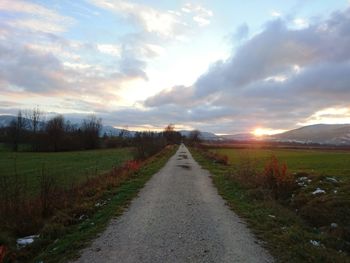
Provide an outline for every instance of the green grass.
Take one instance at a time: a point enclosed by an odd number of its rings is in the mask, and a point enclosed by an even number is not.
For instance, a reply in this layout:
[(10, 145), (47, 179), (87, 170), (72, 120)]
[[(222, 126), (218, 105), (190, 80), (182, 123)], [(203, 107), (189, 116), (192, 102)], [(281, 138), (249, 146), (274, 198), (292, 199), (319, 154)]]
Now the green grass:
[[(105, 193), (103, 197), (104, 200), (108, 200), (107, 205), (103, 206), (96, 211), (93, 216), (79, 224), (64, 228), (64, 234), (59, 237), (54, 237), (50, 239), (56, 240), (52, 244), (41, 250), (40, 254), (34, 258), (31, 262), (43, 262), (47, 263), (64, 262), (77, 257), (80, 249), (86, 247), (97, 234), (104, 230), (111, 218), (121, 215), (123, 211), (132, 199), (136, 196), (138, 192), (151, 177), (155, 173), (164, 166), (167, 161), (176, 151), (176, 147), (172, 147), (164, 150), (159, 154), (151, 159), (137, 172), (120, 186)], [(32, 245), (40, 247), (40, 239), (39, 242), (34, 242)], [(45, 240), (41, 240), (41, 242), (45, 242)]]
[(29, 193), (37, 193), (39, 186), (39, 181), (43, 168), (45, 173), (53, 177), (60, 186), (69, 186), (73, 184), (80, 183), (90, 176), (94, 176), (101, 173), (108, 171), (114, 166), (118, 167), (127, 160), (132, 159), (132, 150), (129, 148), (123, 148), (121, 149), (93, 150), (89, 151), (66, 152), (52, 153), (44, 153), (22, 152), (17, 153), (6, 151), (0, 151), (0, 176), (13, 176), (16, 170), (21, 179), (25, 180), (27, 187)]
[(8, 152), (9, 150), (9, 149), (4, 143), (0, 143), (0, 152)]
[[(201, 166), (211, 172), (214, 185), (216, 186), (220, 195), (226, 200), (228, 205), (240, 216), (244, 218), (250, 228), (258, 238), (263, 240), (266, 247), (278, 262), (288, 263), (319, 262), (331, 263), (350, 262), (349, 254), (340, 251), (349, 250), (348, 242), (340, 237), (338, 231), (349, 227), (349, 193), (349, 184), (338, 184), (334, 185), (338, 191), (337, 196), (324, 187), (330, 183), (323, 180), (322, 176), (313, 178), (313, 182), (305, 188), (298, 189), (295, 193), (295, 198), (304, 199), (303, 209), (310, 214), (317, 217), (317, 213), (326, 219), (339, 219), (339, 229), (331, 230), (328, 222), (326, 226), (318, 228), (311, 225), (291, 206), (279, 202), (270, 198), (257, 198), (255, 193), (256, 189), (245, 187), (235, 178), (235, 164), (238, 160), (239, 153), (247, 150), (241, 150), (221, 149), (216, 151), (229, 155), (232, 165), (227, 166), (216, 163), (204, 156), (201, 151), (191, 148), (191, 153)], [(283, 150), (274, 151), (281, 154), (280, 158), (285, 157), (287, 161), (295, 159), (307, 164), (307, 160), (317, 160), (317, 156), (322, 156), (321, 162), (327, 162), (327, 157), (331, 160), (326, 167), (332, 166), (333, 170), (338, 170), (340, 175), (345, 174), (341, 172), (342, 167), (333, 166), (339, 161), (330, 153), (321, 153), (309, 151), (304, 152)], [(326, 195), (314, 196), (309, 192), (315, 190), (316, 184), (328, 190)], [(272, 151), (262, 150), (248, 150), (250, 152), (267, 159)], [(318, 171), (325, 165), (316, 163)], [(311, 241), (320, 242), (320, 246), (313, 245)], [(336, 158), (344, 158), (341, 152)], [(338, 218), (340, 213), (343, 218)]]
[(222, 149), (218, 148), (211, 151), (228, 156), (230, 164), (234, 164), (239, 162), (240, 158), (248, 156), (251, 158), (256, 160), (258, 169), (262, 169), (267, 160), (274, 154), (281, 162), (286, 162), (288, 169), (292, 172), (306, 172), (312, 174), (334, 176), (349, 177), (350, 173), (350, 152), (338, 151), (305, 150), (277, 149)]

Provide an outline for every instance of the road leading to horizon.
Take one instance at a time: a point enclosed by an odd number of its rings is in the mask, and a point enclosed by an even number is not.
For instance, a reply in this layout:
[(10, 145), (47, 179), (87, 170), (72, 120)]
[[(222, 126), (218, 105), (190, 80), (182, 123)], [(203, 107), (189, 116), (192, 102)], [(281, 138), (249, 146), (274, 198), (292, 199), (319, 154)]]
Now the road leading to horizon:
[(82, 256), (76, 262), (153, 262), (250, 262), (273, 262), (272, 258), (260, 245), (247, 228), (243, 221), (226, 206), (224, 201), (218, 194), (211, 181), (209, 172), (202, 169), (193, 158), (185, 146), (181, 145), (176, 153), (167, 163), (144, 187), (125, 213), (117, 219), (112, 220), (107, 228), (93, 243), (90, 247), (82, 251)]

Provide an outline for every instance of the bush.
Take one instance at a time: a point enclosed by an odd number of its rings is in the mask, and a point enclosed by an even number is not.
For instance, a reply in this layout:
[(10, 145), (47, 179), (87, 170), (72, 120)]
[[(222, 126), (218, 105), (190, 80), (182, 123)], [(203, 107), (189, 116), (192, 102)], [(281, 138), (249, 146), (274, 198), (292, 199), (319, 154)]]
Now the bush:
[(161, 135), (163, 134), (159, 134), (152, 132), (139, 132), (135, 134), (134, 142), (135, 150), (134, 159), (141, 160), (143, 160), (159, 152), (165, 147), (166, 143), (165, 138)]
[(272, 156), (265, 166), (264, 171), (259, 175), (258, 180), (260, 181), (260, 185), (264, 188), (270, 190), (271, 194), (274, 199), (287, 199), (292, 193), (295, 188), (294, 176), (287, 172), (287, 167), (285, 163), (281, 164), (275, 156)]

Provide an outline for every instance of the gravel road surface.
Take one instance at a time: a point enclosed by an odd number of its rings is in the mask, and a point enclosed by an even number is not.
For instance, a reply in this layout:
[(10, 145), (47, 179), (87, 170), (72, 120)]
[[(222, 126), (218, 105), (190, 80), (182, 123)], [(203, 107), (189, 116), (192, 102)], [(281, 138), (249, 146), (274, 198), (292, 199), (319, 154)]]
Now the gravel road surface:
[(125, 263), (134, 262), (230, 262), (273, 262), (272, 257), (262, 248), (241, 219), (226, 206), (224, 201), (218, 194), (211, 181), (209, 172), (202, 169), (194, 160), (186, 147), (182, 144), (176, 153), (158, 173), (153, 176), (122, 216), (113, 220), (104, 232), (94, 241), (90, 247), (82, 251), (82, 256), (75, 262), (121, 262)]

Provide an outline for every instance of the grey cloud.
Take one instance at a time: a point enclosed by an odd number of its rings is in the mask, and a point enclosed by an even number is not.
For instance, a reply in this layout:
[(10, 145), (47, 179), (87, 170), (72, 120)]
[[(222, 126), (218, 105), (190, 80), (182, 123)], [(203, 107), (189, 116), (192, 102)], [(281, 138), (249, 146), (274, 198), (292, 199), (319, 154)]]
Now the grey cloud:
[(25, 90), (29, 90), (33, 92), (41, 92), (50, 89), (54, 90), (64, 86), (64, 81), (60, 76), (63, 70), (62, 65), (58, 59), (50, 54), (42, 54), (26, 48), (18, 46), (12, 46), (10, 47), (0, 44), (0, 79), (6, 82), (10, 85), (14, 85)]
[(249, 33), (249, 25), (248, 27), (247, 23), (244, 23), (240, 25), (236, 30), (236, 31), (233, 36), (234, 38), (234, 40), (240, 41), (246, 39), (248, 37)]
[[(267, 23), (263, 31), (244, 42), (228, 60), (217, 62), (190, 87), (177, 87), (164, 91), (146, 100), (145, 105), (160, 108), (169, 104), (180, 107), (197, 107), (199, 102), (207, 101), (209, 106), (225, 108), (225, 112), (221, 113), (216, 117), (226, 119), (223, 129), (238, 130), (247, 129), (256, 124), (260, 123), (272, 128), (293, 128), (299, 122), (305, 119), (320, 109), (342, 105), (349, 107), (350, 93), (350, 49), (350, 9), (342, 11), (333, 13), (328, 19), (312, 24), (306, 28), (297, 30), (288, 28), (287, 21), (279, 19)], [(226, 120), (227, 114), (231, 114), (231, 121)], [(294, 68), (296, 64), (299, 68)]]
[[(192, 95), (193, 90), (192, 88), (184, 86), (176, 86), (169, 89), (164, 90), (159, 93), (155, 97), (151, 97), (145, 100), (145, 105), (150, 107), (155, 106), (167, 104), (185, 104), (186, 100), (186, 98), (191, 98), (193, 94)], [(168, 95), (171, 94), (170, 96)], [(186, 101), (189, 102), (191, 101)]]

